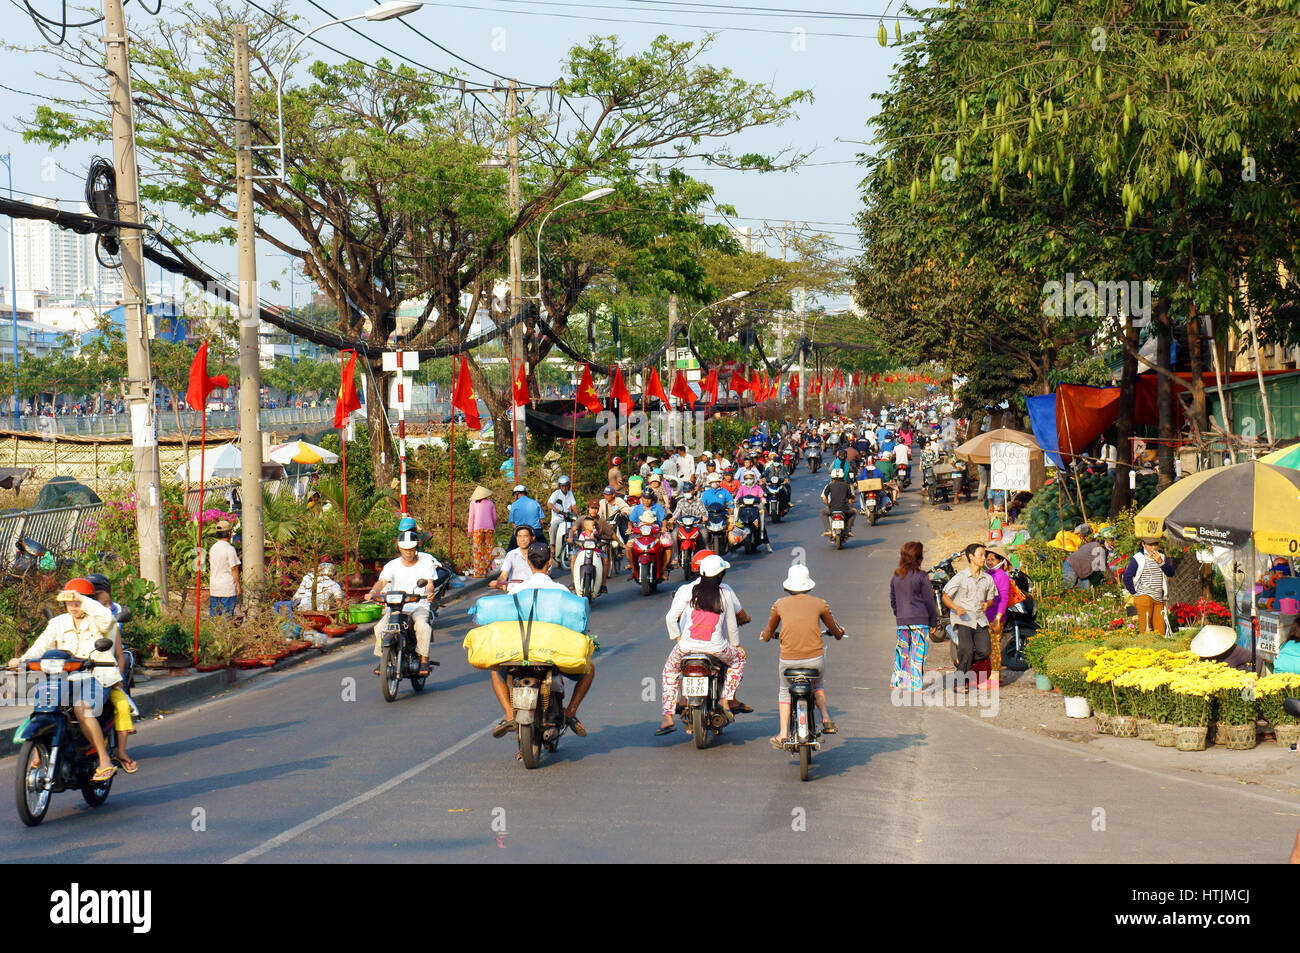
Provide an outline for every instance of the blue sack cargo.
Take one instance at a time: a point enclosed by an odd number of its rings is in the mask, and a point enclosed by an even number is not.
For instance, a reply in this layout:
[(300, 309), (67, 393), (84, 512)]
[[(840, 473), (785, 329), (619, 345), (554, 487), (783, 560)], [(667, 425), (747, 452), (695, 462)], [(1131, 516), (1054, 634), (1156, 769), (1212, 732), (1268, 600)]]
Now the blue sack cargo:
[(520, 608), (526, 621), (531, 610), (534, 621), (551, 623), (586, 634), (589, 621), (589, 604), (586, 599), (566, 590), (554, 589), (527, 589), (515, 594), (502, 594), (483, 596), (466, 611), (478, 626), (504, 621), (520, 621)]

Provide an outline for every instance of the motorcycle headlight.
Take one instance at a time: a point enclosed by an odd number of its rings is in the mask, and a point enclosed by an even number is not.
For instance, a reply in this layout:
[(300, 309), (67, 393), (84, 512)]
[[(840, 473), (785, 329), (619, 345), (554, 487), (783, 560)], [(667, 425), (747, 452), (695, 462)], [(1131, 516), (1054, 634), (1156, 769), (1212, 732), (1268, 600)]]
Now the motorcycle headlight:
[(42, 659), (40, 662), (40, 669), (44, 674), (51, 675), (64, 673), (65, 659)]

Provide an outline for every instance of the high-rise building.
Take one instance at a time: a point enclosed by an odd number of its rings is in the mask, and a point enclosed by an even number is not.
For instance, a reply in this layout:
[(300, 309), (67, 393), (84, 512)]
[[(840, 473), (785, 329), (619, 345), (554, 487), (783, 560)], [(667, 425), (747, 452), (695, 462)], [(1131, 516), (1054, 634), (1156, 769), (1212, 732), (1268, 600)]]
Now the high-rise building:
[[(96, 297), (96, 283), (121, 285), (116, 270), (103, 269), (98, 263), (95, 253), (95, 236), (78, 234), (48, 221), (33, 219), (14, 219), (15, 285), (19, 295), (45, 292), (51, 301), (73, 301), (80, 298), (89, 300)], [(36, 204), (57, 209), (58, 201), (37, 198)], [(84, 214), (90, 210), (84, 203), (78, 203), (78, 211)]]

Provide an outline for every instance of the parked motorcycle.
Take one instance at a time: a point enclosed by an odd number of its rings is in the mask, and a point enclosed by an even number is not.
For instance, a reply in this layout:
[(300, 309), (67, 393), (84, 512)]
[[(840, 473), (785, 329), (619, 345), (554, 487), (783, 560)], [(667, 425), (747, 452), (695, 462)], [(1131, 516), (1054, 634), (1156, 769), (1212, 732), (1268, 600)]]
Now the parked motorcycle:
[(682, 660), (681, 693), (683, 708), (682, 718), (690, 726), (696, 749), (707, 748), (712, 734), (719, 734), (729, 721), (728, 713), (724, 712), (720, 697), (727, 667), (714, 656), (700, 653), (685, 655)]
[(572, 574), (575, 593), (588, 599), (589, 603), (593, 602), (605, 583), (603, 550), (602, 543), (596, 539), (585, 538), (578, 540), (578, 547), (572, 561)]
[(564, 676), (555, 666), (546, 664), (530, 664), (526, 666), (510, 666), (505, 668), (506, 683), (514, 710), (520, 758), (527, 769), (534, 769), (540, 766), (543, 747), (549, 752), (557, 751), (559, 738), (567, 730), (567, 722), (564, 716)]
[[(33, 693), (33, 712), (15, 732), (14, 740), (22, 742), (18, 755), (15, 788), (17, 813), (26, 826), (37, 826), (45, 819), (52, 794), (74, 789), (80, 791), (87, 804), (96, 808), (105, 803), (111, 790), (113, 778), (96, 783), (92, 779), (99, 763), (94, 749), (84, 734), (73, 711), (73, 703), (82, 697), (83, 685), (94, 679), (93, 668), (116, 667), (116, 661), (101, 661), (76, 657), (66, 651), (54, 650), (26, 663), (26, 671), (37, 672), (42, 676)], [(117, 745), (113, 708), (109, 704), (105, 703), (99, 719), (110, 759), (116, 759)], [(112, 651), (114, 644), (111, 639), (102, 638), (95, 642), (96, 652)], [(133, 658), (128, 658), (124, 680), (130, 680)]]
[(677, 521), (676, 530), (676, 540), (678, 555), (678, 565), (682, 568), (685, 582), (690, 582), (694, 577), (692, 562), (695, 553), (701, 548), (700, 544), (701, 532), (699, 517), (684, 515)]
[[(381, 637), (380, 678), (381, 693), (386, 702), (394, 702), (402, 679), (409, 679), (413, 690), (418, 693), (423, 690), (428, 676), (419, 676), (420, 660), (413, 621), (405, 608), (422, 600), (429, 580), (416, 581), (416, 591), (409, 593), (390, 589), (379, 598), (388, 611), (388, 620)], [(436, 618), (442, 597), (450, 580), (450, 571), (439, 567), (434, 582), (434, 597), (430, 607), (430, 625)], [(435, 667), (441, 663), (430, 659), (428, 665)]]
[(1029, 594), (1031, 590), (1031, 582), (1027, 574), (1020, 570), (1008, 570), (1008, 575), (1026, 595), (1024, 599), (1007, 608), (1003, 631), (1003, 636), (1006, 644), (1001, 653), (1001, 661), (1002, 667), (1012, 671), (1025, 671), (1030, 667), (1024, 653), (1025, 645), (1028, 639), (1037, 633), (1036, 604), (1033, 596)]
[[(791, 697), (789, 719), (786, 733), (785, 749), (798, 755), (800, 770), (800, 781), (808, 781), (813, 752), (820, 749), (820, 738), (822, 734), (822, 724), (817, 716), (814, 698), (813, 683), (821, 674), (818, 670), (809, 668), (785, 668), (782, 675), (791, 680), (789, 692)], [(823, 636), (829, 636), (829, 632), (823, 631)], [(847, 632), (840, 638), (848, 638)]]
[(831, 542), (837, 550), (842, 549), (846, 536), (846, 513), (837, 510), (831, 512), (830, 517), (831, 530), (832, 534), (831, 538)]
[(720, 503), (713, 503), (707, 507), (708, 514), (705, 525), (707, 548), (721, 556), (725, 556), (729, 549), (727, 507)]
[(668, 546), (664, 544), (662, 531), (658, 524), (641, 524), (636, 526), (636, 532), (629, 543), (632, 562), (643, 597), (655, 591), (664, 577), (664, 570), (668, 555)]
[(739, 505), (735, 529), (738, 534), (743, 533), (743, 537), (737, 545), (743, 544), (746, 553), (752, 555), (761, 541), (762, 531), (760, 525), (760, 509), (753, 497), (748, 497)]

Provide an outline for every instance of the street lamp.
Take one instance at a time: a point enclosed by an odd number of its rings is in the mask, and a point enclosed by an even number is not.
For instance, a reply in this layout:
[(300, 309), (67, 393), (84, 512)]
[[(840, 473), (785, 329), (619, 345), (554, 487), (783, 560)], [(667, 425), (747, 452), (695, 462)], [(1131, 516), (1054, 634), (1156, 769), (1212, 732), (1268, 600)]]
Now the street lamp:
[(290, 48), (282, 64), (277, 83), (277, 105), (279, 140), (276, 145), (256, 148), (278, 150), (280, 167), (279, 181), (283, 182), (286, 174), (283, 121), (282, 94), (284, 79), (292, 56), (300, 44), (313, 34), (329, 26), (364, 19), (377, 22), (402, 17), (420, 9), (424, 4), (415, 0), (390, 0), (362, 13), (351, 15), (326, 22), (312, 28), (302, 35)]
[[(20, 413), (18, 381), (19, 369), (16, 291), (15, 219), (10, 215), (11, 278), (9, 291), (11, 303), (11, 329), (13, 350), (14, 384), (13, 398), (14, 402), (13, 413), (16, 430)], [(9, 199), (13, 203), (14, 195), (12, 181), (12, 153), (7, 153), (0, 158), (4, 163), (8, 173)]]
[(689, 340), (691, 329), (696, 318), (705, 312), (719, 305), (742, 299), (748, 296), (751, 292), (747, 290), (739, 291), (703, 307), (693, 314), (688, 321), (686, 329), (686, 334)]
[(615, 189), (611, 187), (602, 187), (593, 190), (577, 198), (561, 203), (551, 210), (542, 220), (537, 233), (537, 272), (539, 316), (542, 299), (541, 240), (544, 227), (550, 216), (564, 206), (578, 202), (590, 202), (595, 201), (614, 193)]

